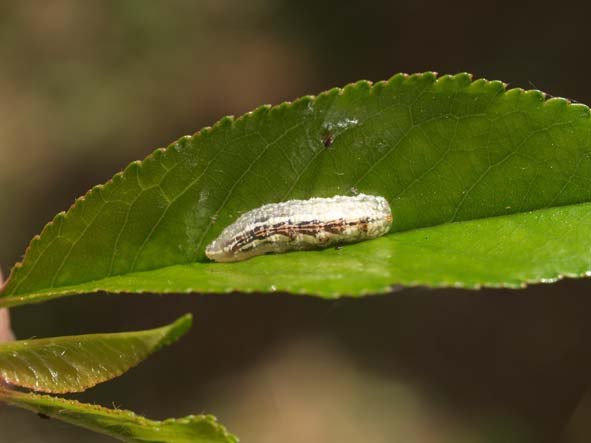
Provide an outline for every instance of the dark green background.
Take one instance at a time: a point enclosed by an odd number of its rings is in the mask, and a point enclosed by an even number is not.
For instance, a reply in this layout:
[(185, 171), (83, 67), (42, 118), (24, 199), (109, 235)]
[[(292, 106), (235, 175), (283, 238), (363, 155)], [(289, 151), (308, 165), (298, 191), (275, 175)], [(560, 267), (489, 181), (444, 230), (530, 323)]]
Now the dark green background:
[[(418, 72), (432, 69), (444, 73), (467, 72), (590, 104), (588, 9), (565, 4), (473, 3), (298, 1), (95, 1), (55, 0), (0, 3), (0, 236), (0, 264), (5, 274), (24, 251), (29, 239), (55, 214), (96, 183), (104, 182), (130, 162), (227, 114), (239, 115), (264, 103), (274, 104), (360, 79), (383, 80), (398, 72)], [(590, 439), (588, 402), (583, 401), (591, 368), (590, 282), (581, 279), (519, 291), (402, 290), (388, 296), (332, 302), (288, 295), (145, 296), (81, 296), (13, 310), (14, 329), (20, 338), (147, 328), (166, 323), (185, 312), (195, 313), (194, 330), (178, 344), (164, 350), (122, 378), (87, 392), (81, 399), (130, 408), (154, 418), (211, 412), (246, 442), (351, 441), (399, 438), (424, 442), (486, 441), (546, 442), (580, 442)], [(63, 424), (41, 420), (32, 414), (2, 407), (0, 411), (0, 442), (111, 441)]]

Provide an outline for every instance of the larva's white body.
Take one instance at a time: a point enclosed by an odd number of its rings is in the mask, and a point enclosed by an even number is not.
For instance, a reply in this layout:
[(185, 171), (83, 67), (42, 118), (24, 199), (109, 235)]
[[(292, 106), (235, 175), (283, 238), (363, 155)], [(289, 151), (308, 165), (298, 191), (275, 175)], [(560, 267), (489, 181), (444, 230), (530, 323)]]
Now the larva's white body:
[(356, 196), (337, 196), (330, 198), (312, 198), (308, 200), (292, 200), (280, 203), (267, 204), (259, 208), (247, 212), (241, 216), (232, 224), (225, 228), (218, 238), (208, 245), (205, 252), (209, 259), (219, 262), (227, 262), (238, 261), (262, 254), (322, 248), (337, 244), (351, 243), (382, 236), (390, 230), (392, 216), (389, 204), (383, 197), (360, 194)]

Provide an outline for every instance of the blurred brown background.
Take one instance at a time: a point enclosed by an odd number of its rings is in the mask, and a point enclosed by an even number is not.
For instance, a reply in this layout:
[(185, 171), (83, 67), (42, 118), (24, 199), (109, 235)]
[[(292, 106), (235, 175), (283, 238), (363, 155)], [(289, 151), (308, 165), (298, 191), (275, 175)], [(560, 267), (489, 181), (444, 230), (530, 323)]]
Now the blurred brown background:
[[(398, 72), (433, 70), (446, 74), (463, 71), (591, 104), (589, 6), (516, 2), (460, 3), (415, 1), (375, 2), (260, 0), (239, 1), (71, 0), (0, 2), (0, 260), (5, 275), (46, 222), (94, 184), (104, 182), (131, 161), (215, 121), (226, 113), (238, 115), (265, 103), (274, 104), (360, 79), (382, 80)], [(515, 291), (479, 291), (407, 289), (385, 296), (332, 302), (306, 297), (283, 295), (81, 296), (12, 310), (15, 332), (21, 338), (148, 328), (163, 324), (186, 312), (194, 312), (196, 322), (191, 334), (118, 380), (100, 386), (76, 398), (131, 409), (155, 419), (204, 412), (214, 414), (246, 443), (355, 442), (459, 443), (464, 442), (591, 442), (591, 397), (585, 397), (591, 371), (590, 281), (579, 280)], [(106, 442), (112, 440), (16, 409), (0, 407), (0, 442)]]

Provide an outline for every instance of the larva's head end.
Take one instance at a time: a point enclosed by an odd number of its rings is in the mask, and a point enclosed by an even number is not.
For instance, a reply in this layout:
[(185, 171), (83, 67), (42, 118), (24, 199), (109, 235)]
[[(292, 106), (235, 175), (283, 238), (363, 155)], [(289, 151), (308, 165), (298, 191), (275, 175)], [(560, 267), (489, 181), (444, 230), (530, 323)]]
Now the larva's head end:
[(215, 240), (209, 244), (206, 248), (205, 250), (205, 254), (207, 258), (213, 261), (220, 261), (219, 259), (220, 253), (223, 253), (223, 250), (217, 246), (217, 242)]
[(236, 261), (232, 254), (228, 253), (224, 248), (220, 246), (218, 241), (215, 240), (206, 247), (205, 252), (207, 258), (213, 261), (218, 262), (225, 262)]

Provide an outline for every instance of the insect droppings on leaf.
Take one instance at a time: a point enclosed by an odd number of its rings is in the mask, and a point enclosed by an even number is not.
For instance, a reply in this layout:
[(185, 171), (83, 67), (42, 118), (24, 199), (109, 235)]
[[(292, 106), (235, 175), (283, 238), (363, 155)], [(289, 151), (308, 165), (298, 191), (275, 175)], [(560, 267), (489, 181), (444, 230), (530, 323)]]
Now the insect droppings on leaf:
[(330, 148), (332, 145), (334, 141), (334, 136), (331, 131), (327, 131), (323, 138), (322, 143), (323, 141), (323, 146), (326, 148)]

